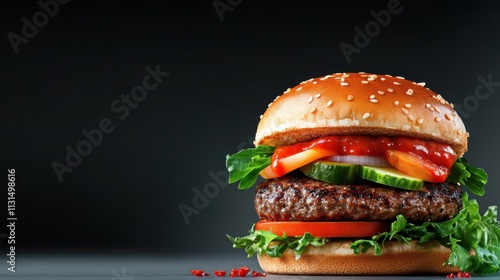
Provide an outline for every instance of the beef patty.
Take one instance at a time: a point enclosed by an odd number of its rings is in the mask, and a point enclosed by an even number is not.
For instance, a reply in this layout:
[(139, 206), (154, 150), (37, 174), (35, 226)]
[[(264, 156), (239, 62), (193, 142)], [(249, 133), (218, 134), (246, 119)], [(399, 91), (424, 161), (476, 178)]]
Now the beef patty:
[(377, 184), (355, 185), (335, 185), (315, 180), (299, 174), (286, 176), (280, 178), (267, 180), (258, 185), (254, 203), (257, 213), (262, 220), (287, 221), (394, 221), (397, 215), (402, 214), (410, 222), (439, 221), (451, 219), (459, 212), (462, 206), (462, 190), (458, 185), (448, 183), (436, 184), (426, 183), (423, 189), (416, 191), (409, 191)]

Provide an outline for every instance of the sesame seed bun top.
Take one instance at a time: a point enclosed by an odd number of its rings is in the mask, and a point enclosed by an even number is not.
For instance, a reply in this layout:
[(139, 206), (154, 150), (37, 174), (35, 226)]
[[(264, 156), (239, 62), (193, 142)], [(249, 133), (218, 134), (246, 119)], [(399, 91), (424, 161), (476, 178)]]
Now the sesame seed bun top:
[(451, 104), (445, 100), (438, 94), (425, 87), (425, 83), (417, 83), (407, 80), (402, 77), (364, 73), (338, 73), (318, 78), (309, 79), (286, 91), (275, 99), (261, 117), (257, 130), (255, 140), (255, 145), (268, 145), (278, 147), (312, 140), (320, 137), (334, 135), (406, 136), (449, 144), (460, 157), (467, 151), (467, 142), (468, 134), (463, 122)]

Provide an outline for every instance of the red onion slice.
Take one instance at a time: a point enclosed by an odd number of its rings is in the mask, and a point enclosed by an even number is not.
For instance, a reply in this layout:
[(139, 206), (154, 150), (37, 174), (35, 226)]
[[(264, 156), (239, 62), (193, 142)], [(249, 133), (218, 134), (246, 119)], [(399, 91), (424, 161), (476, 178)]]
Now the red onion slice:
[(346, 163), (359, 165), (372, 166), (389, 167), (391, 166), (384, 157), (374, 156), (370, 156), (348, 155), (334, 155), (336, 156), (331, 156), (322, 158), (321, 160), (336, 162), (342, 163)]

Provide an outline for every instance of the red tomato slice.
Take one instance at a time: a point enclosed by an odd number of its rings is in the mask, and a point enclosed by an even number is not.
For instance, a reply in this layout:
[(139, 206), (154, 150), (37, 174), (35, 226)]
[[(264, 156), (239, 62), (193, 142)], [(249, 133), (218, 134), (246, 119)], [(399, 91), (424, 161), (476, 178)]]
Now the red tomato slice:
[(262, 220), (256, 223), (255, 229), (269, 231), (277, 235), (282, 236), (286, 233), (287, 236), (301, 236), (307, 233), (309, 233), (316, 237), (338, 238), (363, 237), (368, 237), (382, 233), (390, 230), (390, 223), (384, 222), (354, 221), (266, 221)]
[(433, 183), (440, 183), (444, 182), (447, 178), (449, 174), (449, 169), (445, 167), (436, 165), (431, 162), (413, 154), (399, 151), (395, 150), (386, 150), (386, 158), (389, 163), (397, 169), (411, 176)]

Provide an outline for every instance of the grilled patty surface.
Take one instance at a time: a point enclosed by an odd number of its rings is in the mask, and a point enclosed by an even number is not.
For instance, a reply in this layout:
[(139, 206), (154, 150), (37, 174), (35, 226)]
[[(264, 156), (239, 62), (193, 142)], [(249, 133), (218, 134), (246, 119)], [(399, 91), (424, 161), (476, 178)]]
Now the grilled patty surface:
[(286, 176), (275, 179), (266, 180), (258, 185), (254, 202), (257, 213), (262, 220), (287, 221), (394, 221), (397, 215), (402, 214), (409, 222), (440, 221), (450, 219), (456, 215), (462, 207), (461, 197), (462, 193), (460, 186), (448, 183), (436, 184), (426, 183), (423, 189), (416, 191), (409, 191), (376, 184), (348, 185), (335, 185), (315, 180), (299, 174)]

